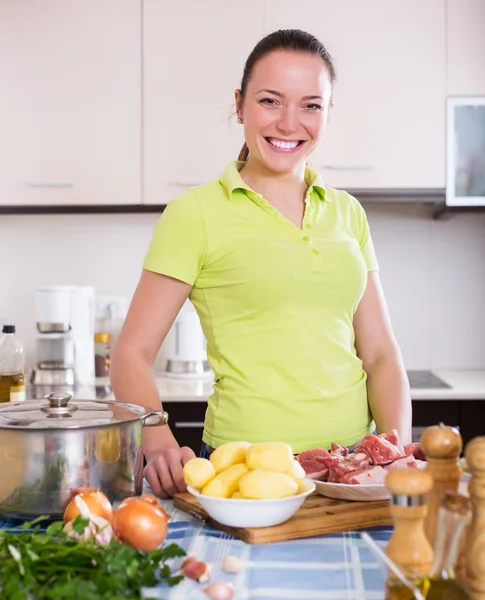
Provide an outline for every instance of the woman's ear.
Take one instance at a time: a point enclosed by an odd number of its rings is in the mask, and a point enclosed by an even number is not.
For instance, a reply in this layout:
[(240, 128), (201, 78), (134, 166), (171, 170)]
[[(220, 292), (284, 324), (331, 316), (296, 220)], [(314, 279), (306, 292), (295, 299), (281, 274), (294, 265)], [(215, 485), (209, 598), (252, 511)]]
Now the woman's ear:
[(239, 122), (242, 122), (241, 99), (242, 101), (240, 89), (236, 89), (235, 92), (236, 117), (237, 116)]

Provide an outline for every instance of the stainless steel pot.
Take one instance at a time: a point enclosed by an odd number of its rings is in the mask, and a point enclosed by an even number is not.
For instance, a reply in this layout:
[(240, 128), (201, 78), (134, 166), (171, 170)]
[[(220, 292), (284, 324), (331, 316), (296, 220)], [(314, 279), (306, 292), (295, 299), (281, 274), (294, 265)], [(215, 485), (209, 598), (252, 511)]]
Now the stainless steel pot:
[(48, 515), (52, 518), (60, 518), (75, 488), (85, 486), (101, 489), (112, 503), (141, 493), (143, 485), (142, 429), (146, 426), (165, 425), (168, 421), (168, 414), (160, 409), (155, 411), (145, 406), (105, 400), (72, 400), (72, 395), (65, 393), (48, 394), (44, 399), (0, 405), (0, 513), (14, 518), (29, 519), (41, 515)]

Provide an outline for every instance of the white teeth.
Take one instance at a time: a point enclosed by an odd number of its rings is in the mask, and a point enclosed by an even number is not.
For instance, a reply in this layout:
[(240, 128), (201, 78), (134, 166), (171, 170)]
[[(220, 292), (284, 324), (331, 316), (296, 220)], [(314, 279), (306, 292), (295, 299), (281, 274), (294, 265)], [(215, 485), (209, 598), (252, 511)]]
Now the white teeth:
[(272, 138), (267, 138), (270, 143), (274, 146), (280, 148), (287, 149), (291, 149), (295, 148), (299, 145), (299, 141), (283, 141)]

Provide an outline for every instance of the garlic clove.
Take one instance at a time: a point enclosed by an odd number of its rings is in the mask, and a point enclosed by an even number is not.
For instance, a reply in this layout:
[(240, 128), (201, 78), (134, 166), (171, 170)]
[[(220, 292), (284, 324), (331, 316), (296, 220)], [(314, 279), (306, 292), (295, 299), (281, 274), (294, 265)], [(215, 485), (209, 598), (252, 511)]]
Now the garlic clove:
[(218, 583), (213, 583), (202, 590), (211, 600), (229, 600), (233, 598), (235, 592), (234, 587), (231, 583), (223, 582), (216, 582)]
[(222, 564), (222, 568), (226, 573), (236, 574), (241, 572), (245, 569), (245, 565), (243, 561), (238, 557), (233, 555), (229, 555), (223, 558)]
[(209, 581), (211, 576), (210, 569), (207, 563), (198, 560), (194, 557), (187, 557), (183, 562), (180, 571), (183, 575), (190, 579), (197, 581), (200, 583), (205, 583)]
[(81, 534), (73, 529), (73, 522), (71, 521), (64, 525), (63, 530), (68, 536), (73, 538), (81, 542), (86, 541), (96, 533), (96, 527), (93, 523), (89, 522), (86, 526), (84, 530)]

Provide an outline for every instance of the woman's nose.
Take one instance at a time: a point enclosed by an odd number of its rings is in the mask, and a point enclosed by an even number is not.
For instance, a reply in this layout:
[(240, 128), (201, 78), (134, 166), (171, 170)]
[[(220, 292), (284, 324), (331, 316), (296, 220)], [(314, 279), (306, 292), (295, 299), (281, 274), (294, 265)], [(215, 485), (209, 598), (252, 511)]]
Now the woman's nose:
[(278, 129), (283, 133), (288, 134), (295, 133), (298, 129), (299, 120), (298, 117), (298, 112), (290, 108), (285, 108), (282, 112), (279, 120), (277, 124)]

